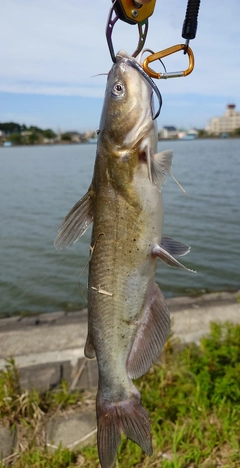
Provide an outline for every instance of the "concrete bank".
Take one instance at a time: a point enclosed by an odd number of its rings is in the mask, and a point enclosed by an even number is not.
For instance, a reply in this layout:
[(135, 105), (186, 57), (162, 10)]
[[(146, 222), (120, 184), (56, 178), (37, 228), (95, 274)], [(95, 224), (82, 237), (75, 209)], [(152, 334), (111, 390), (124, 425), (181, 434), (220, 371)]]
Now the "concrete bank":
[[(0, 319), (0, 370), (5, 367), (7, 358), (13, 357), (20, 373), (20, 382), (23, 389), (34, 387), (41, 390), (57, 387), (63, 378), (78, 388), (91, 390), (97, 386), (97, 368), (95, 360), (89, 361), (84, 358), (84, 348), (87, 331), (87, 309), (70, 313), (60, 312), (29, 317), (15, 317)], [(167, 300), (172, 320), (172, 331), (182, 342), (187, 343), (192, 341), (198, 342), (201, 336), (209, 332), (209, 326), (211, 321), (240, 323), (240, 292), (236, 293), (222, 292), (202, 295), (198, 297), (178, 297)]]
[[(72, 387), (91, 390), (97, 386), (97, 368), (95, 360), (91, 361), (84, 358), (84, 348), (87, 330), (87, 311), (83, 310), (72, 313), (59, 312), (31, 317), (14, 317), (6, 319), (0, 319), (0, 370), (5, 367), (7, 358), (13, 357), (20, 373), (20, 383), (23, 389), (28, 389), (32, 387), (42, 390), (58, 386), (64, 377)], [(183, 343), (198, 342), (202, 335), (208, 334), (211, 321), (240, 323), (240, 293), (219, 293), (215, 294), (207, 294), (196, 298), (182, 297), (167, 300), (172, 320), (172, 331)], [(54, 451), (61, 444), (70, 449), (77, 448), (87, 443), (96, 443), (96, 435), (95, 396), (89, 398), (84, 404), (67, 412), (58, 412), (45, 422), (42, 432), (45, 446)], [(18, 429), (12, 432), (9, 427), (0, 424), (0, 460), (3, 459), (6, 465), (17, 455), (21, 445), (21, 430), (19, 437)]]

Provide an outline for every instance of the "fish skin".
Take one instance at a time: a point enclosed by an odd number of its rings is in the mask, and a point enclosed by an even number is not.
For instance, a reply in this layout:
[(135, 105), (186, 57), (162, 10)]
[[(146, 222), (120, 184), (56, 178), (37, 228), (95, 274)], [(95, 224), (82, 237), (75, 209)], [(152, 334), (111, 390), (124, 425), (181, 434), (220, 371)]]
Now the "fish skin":
[(84, 353), (88, 358), (98, 357), (99, 380), (96, 406), (98, 429), (98, 452), (102, 468), (110, 468), (114, 466), (121, 437), (121, 433), (138, 444), (149, 456), (152, 452), (151, 434), (148, 414), (141, 404), (141, 395), (131, 380), (146, 373), (160, 354), (170, 330), (170, 319), (163, 295), (154, 280), (158, 257), (172, 266), (182, 267), (165, 248), (165, 244), (169, 246), (169, 251), (183, 256), (189, 251), (189, 247), (170, 238), (163, 238), (162, 245), (163, 207), (161, 190), (166, 174), (171, 168), (172, 152), (157, 153), (157, 126), (153, 118), (152, 89), (145, 79), (129, 62), (136, 60), (120, 50), (108, 77), (101, 121), (93, 179), (88, 193), (73, 208), (64, 220), (55, 242), (56, 248), (60, 249), (75, 242), (93, 221), (88, 286), (88, 335)]

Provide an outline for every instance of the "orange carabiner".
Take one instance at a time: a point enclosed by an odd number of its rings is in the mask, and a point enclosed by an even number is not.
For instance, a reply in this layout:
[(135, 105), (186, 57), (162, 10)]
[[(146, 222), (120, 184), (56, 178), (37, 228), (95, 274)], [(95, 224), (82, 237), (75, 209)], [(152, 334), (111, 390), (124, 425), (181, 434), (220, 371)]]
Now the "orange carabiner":
[[(185, 76), (189, 75), (192, 71), (194, 67), (194, 55), (192, 49), (184, 44), (179, 44), (150, 55), (144, 61), (142, 65), (145, 71), (151, 78), (162, 79), (172, 78)], [(150, 63), (163, 58), (177, 52), (183, 50), (188, 54), (189, 64), (188, 69), (180, 72), (158, 73), (151, 69), (148, 65)]]

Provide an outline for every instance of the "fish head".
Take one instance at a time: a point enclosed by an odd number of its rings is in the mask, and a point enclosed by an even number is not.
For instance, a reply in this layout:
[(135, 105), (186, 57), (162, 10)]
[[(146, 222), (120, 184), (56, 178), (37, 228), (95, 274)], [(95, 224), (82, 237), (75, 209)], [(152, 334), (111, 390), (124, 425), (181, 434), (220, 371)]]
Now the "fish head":
[(139, 63), (132, 57), (123, 51), (119, 51), (116, 57), (116, 61), (110, 71), (108, 77), (103, 108), (100, 124), (99, 134), (99, 138), (112, 147), (119, 148), (123, 151), (130, 150), (138, 145), (140, 140), (147, 134), (152, 133), (156, 134), (156, 128), (153, 95), (153, 89), (158, 90), (155, 84), (151, 79), (144, 71)]

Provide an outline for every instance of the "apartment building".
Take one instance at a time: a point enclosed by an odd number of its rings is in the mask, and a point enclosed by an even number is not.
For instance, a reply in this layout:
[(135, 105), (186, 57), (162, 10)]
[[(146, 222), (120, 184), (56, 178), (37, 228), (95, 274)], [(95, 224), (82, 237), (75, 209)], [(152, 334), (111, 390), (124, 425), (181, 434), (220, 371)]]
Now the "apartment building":
[(230, 133), (237, 129), (238, 128), (240, 128), (240, 112), (237, 112), (235, 108), (236, 108), (235, 104), (229, 104), (226, 109), (222, 117), (215, 117), (210, 120), (208, 126), (207, 124), (206, 130), (208, 133), (213, 134), (219, 135), (223, 133)]

